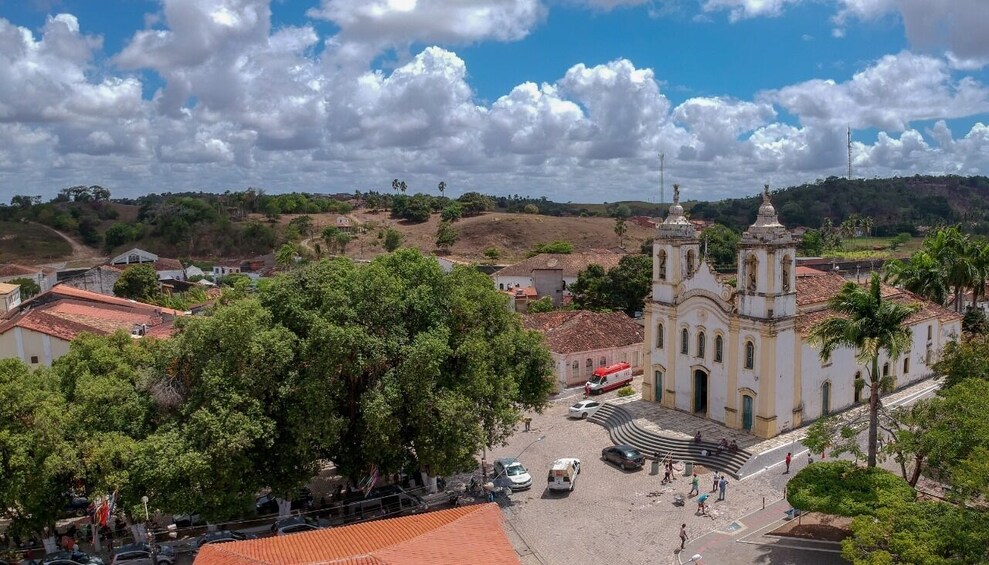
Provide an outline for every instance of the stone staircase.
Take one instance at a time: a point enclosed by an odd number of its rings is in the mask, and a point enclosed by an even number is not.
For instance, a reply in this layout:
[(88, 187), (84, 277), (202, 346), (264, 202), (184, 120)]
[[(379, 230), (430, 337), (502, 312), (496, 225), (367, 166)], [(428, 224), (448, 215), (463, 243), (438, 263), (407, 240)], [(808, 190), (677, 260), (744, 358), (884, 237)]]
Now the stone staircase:
[[(695, 444), (692, 439), (680, 439), (664, 436), (645, 429), (638, 425), (630, 413), (621, 406), (605, 402), (589, 420), (606, 428), (612, 441), (616, 444), (630, 445), (638, 449), (648, 458), (652, 458), (657, 451), (662, 459), (669, 453), (675, 461), (690, 461), (706, 468), (726, 473), (738, 480), (741, 467), (753, 456), (750, 452), (740, 449), (735, 453), (724, 451), (719, 455), (715, 455), (718, 443), (705, 441)], [(706, 456), (700, 454), (705, 448), (710, 454)]]

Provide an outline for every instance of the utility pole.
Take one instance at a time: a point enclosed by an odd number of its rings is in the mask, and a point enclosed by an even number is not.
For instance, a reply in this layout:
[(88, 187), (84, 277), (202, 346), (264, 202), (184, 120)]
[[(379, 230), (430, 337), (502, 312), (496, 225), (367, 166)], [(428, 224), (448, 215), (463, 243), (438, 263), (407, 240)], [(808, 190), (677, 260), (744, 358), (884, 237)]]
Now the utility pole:
[(660, 153), (661, 169), (661, 197), (660, 204), (665, 203), (665, 188), (664, 169), (665, 153)]
[(851, 138), (850, 125), (847, 128), (847, 144), (848, 166), (848, 174), (847, 176), (848, 180), (852, 180), (852, 168), (851, 145)]

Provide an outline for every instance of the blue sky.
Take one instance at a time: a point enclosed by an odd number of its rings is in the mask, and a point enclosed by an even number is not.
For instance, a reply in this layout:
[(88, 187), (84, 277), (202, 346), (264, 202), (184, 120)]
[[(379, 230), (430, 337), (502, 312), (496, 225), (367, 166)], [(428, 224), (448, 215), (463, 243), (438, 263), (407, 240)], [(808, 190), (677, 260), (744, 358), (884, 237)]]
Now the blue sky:
[(243, 0), (0, 0), (0, 198), (26, 192), (50, 196), (69, 184), (103, 184), (119, 197), (160, 191), (240, 189), (256, 185), (272, 192), (387, 190), (393, 177), (404, 178), (413, 190), (432, 191), (444, 179), (453, 194), (469, 190), (540, 195), (563, 201), (657, 200), (658, 154), (665, 153), (667, 183), (680, 182), (689, 198), (712, 199), (756, 193), (764, 182), (783, 187), (846, 172), (845, 127), (853, 128), (853, 171), (867, 177), (925, 173), (986, 174), (989, 168), (989, 41), (981, 28), (989, 19), (989, 2), (979, 0), (927, 3), (916, 0)]

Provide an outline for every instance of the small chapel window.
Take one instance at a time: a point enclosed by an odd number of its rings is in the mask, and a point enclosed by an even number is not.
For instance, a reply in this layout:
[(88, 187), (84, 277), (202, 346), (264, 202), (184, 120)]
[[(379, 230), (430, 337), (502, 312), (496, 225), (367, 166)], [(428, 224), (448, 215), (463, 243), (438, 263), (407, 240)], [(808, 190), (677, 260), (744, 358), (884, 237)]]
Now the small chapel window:
[(661, 323), (657, 325), (656, 344), (657, 349), (664, 349), (664, 325)]
[(723, 340), (722, 336), (718, 335), (715, 340), (715, 347), (714, 360), (719, 363), (723, 362)]
[(754, 368), (754, 345), (752, 341), (747, 341), (745, 348), (745, 363), (744, 368), (750, 370)]
[(782, 288), (783, 292), (790, 292), (791, 284), (790, 259), (788, 255), (783, 258), (781, 271), (782, 279)]
[(659, 272), (659, 280), (666, 280), (666, 262), (667, 256), (665, 251), (660, 250), (657, 255), (658, 266)]
[(697, 357), (701, 358), (705, 358), (706, 341), (706, 337), (704, 332), (699, 332), (697, 338)]
[(695, 270), (695, 257), (694, 252), (691, 250), (687, 251), (686, 258), (686, 270), (688, 275), (692, 274)]
[(681, 333), (681, 354), (688, 355), (689, 341), (689, 337), (687, 329), (683, 329)]

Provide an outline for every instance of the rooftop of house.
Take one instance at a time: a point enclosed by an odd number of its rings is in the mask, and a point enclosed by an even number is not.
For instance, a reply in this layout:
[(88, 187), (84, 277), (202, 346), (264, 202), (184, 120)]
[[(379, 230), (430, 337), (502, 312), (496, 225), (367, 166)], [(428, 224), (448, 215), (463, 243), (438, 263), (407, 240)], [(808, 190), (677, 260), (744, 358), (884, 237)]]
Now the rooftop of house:
[(553, 353), (565, 354), (627, 346), (642, 343), (644, 339), (644, 328), (634, 320), (621, 312), (602, 313), (585, 311), (555, 311), (545, 313), (527, 314), (522, 316), (522, 323), (526, 329), (540, 331), (546, 338), (547, 344)]
[(19, 289), (19, 285), (4, 283), (0, 282), (0, 295), (5, 295), (13, 292)]
[[(827, 304), (845, 285), (851, 282), (836, 273), (820, 271), (806, 267), (796, 267), (798, 313), (797, 326), (802, 335), (807, 335), (814, 325), (837, 314)], [(961, 315), (948, 308), (934, 303), (908, 291), (884, 284), (882, 284), (880, 293), (883, 299), (909, 304), (918, 304), (922, 307), (907, 319), (906, 324), (913, 325), (929, 319), (937, 319), (943, 323), (961, 320)]]
[(147, 326), (146, 336), (169, 337), (174, 331), (174, 318), (184, 313), (175, 310), (78, 289), (64, 285), (57, 285), (49, 291), (41, 294), (24, 303), (17, 309), (0, 318), (0, 334), (17, 327), (31, 330), (65, 340), (71, 340), (83, 333), (105, 335), (120, 330), (131, 332), (135, 326)]
[(31, 276), (42, 272), (41, 268), (32, 267), (12, 263), (8, 264), (0, 264), (0, 277), (10, 277)]
[(561, 254), (549, 253), (539, 254), (512, 265), (507, 266), (494, 273), (494, 276), (511, 276), (526, 277), (530, 276), (534, 270), (547, 269), (562, 269), (562, 277), (574, 278), (591, 264), (597, 264), (608, 270), (617, 266), (624, 254), (612, 252), (607, 250), (592, 250), (594, 251), (575, 252), (568, 254)]
[(434, 565), (460, 565), (466, 563), (480, 563), (496, 565), (521, 563), (503, 528), (501, 513), (496, 504), (488, 503), (350, 525), (341, 527), (260, 539), (207, 545), (201, 549), (195, 561), (196, 565), (252, 565), (371, 564), (406, 565), (427, 563)]

